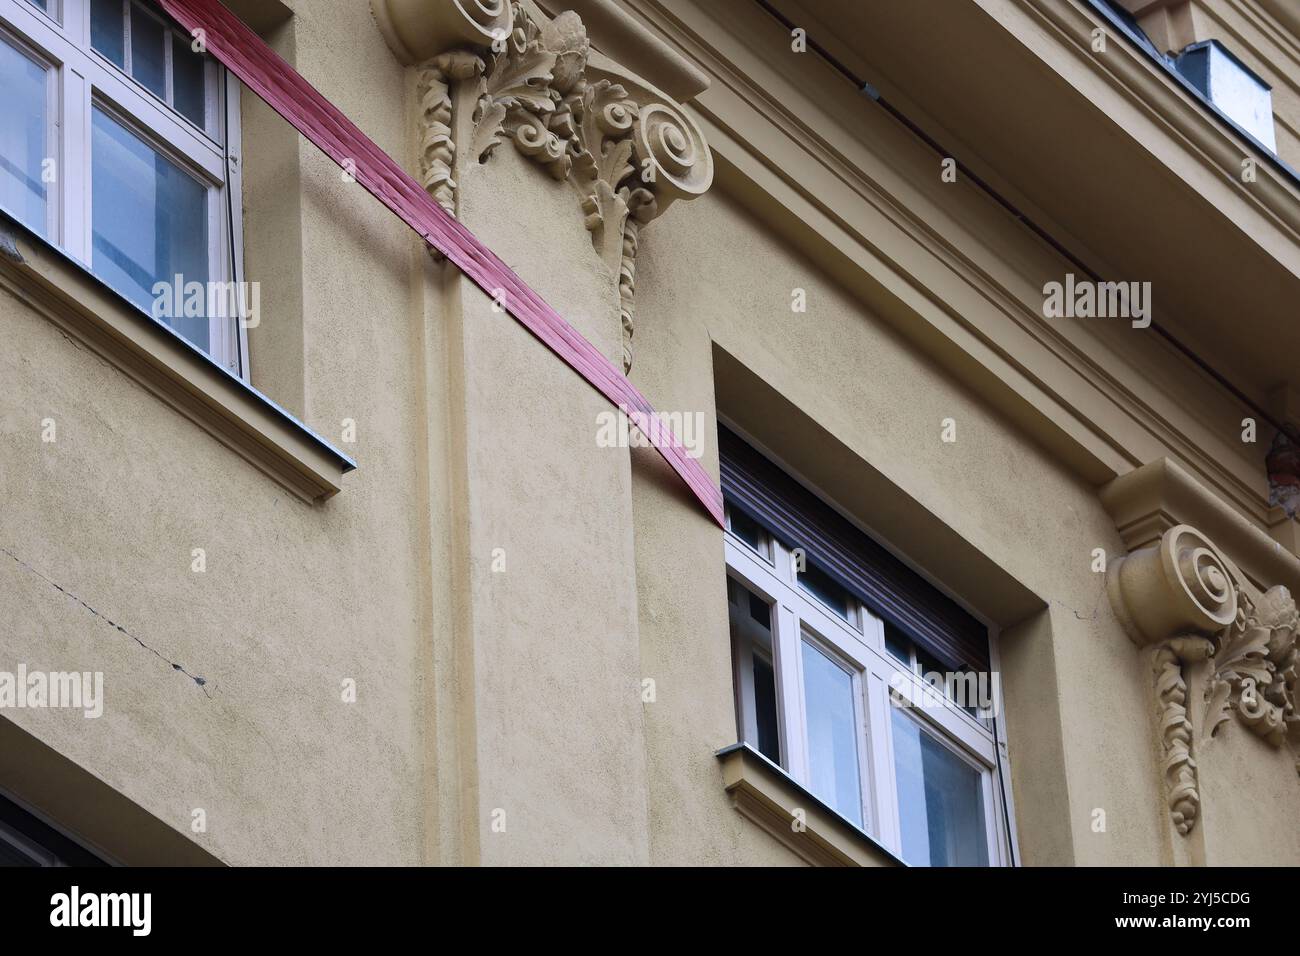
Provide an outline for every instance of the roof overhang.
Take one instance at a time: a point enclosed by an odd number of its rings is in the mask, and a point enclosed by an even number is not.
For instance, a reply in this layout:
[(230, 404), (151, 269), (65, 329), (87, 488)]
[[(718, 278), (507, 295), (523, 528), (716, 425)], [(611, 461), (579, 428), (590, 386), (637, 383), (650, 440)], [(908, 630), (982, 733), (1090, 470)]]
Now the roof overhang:
[[(802, 7), (832, 31), (817, 38), (867, 77), (891, 101), (1108, 280), (1151, 281), (1157, 321), (1261, 403), (1270, 389), (1293, 378), (1294, 356), (1300, 354), (1300, 325), (1290, 320), (1295, 302), (1300, 301), (1300, 183), (1292, 171), (1245, 139), (1084, 0), (977, 0), (954, 4), (898, 3), (888, 0), (807, 0)], [(1106, 52), (1093, 52), (1094, 30), (1107, 30)], [(1242, 163), (1253, 159), (1255, 182), (1242, 181)]]

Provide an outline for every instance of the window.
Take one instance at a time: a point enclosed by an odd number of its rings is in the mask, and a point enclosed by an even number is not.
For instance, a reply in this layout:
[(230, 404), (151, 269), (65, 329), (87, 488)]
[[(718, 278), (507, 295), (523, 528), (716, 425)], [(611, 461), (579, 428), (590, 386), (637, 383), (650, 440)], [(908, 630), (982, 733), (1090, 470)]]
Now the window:
[[(728, 515), (725, 543), (738, 736), (842, 817), (910, 864), (972, 866), (1008, 863), (1012, 859), (1004, 779), (1005, 745), (997, 737), (998, 685), (990, 679), (987, 630), (932, 586), (889, 555), (890, 567), (867, 536), (731, 433), (721, 433), (723, 485)], [(886, 609), (883, 594), (869, 586), (851, 587), (852, 580), (891, 582), (895, 603)], [(900, 606), (931, 601), (909, 617)], [(972, 640), (976, 627), (983, 636), (983, 657)]]
[(108, 865), (105, 861), (59, 830), (48, 824), (15, 802), (0, 794), (0, 867), (102, 867)]
[(0, 209), (89, 268), (102, 281), (234, 374), (246, 377), (246, 332), (239, 320), (241, 251), (238, 160), (238, 84), (211, 56), (193, 51), (191, 37), (140, 0), (0, 0), (0, 173)]

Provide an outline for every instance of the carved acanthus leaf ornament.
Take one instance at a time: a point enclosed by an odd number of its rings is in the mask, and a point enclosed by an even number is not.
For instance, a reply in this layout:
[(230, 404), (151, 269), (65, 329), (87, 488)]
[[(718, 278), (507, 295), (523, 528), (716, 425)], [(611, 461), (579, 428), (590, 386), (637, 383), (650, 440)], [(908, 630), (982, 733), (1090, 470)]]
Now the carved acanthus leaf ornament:
[[(1297, 638), (1300, 616), (1288, 588), (1280, 585), (1260, 590), (1203, 534), (1186, 524), (1169, 528), (1154, 545), (1113, 561), (1107, 579), (1112, 604), (1134, 643), (1151, 648), (1168, 802), (1172, 821), (1179, 832), (1186, 835), (1194, 825), (1201, 805), (1195, 751), (1216, 736), (1234, 715), (1243, 726), (1275, 747), (1300, 744), (1300, 716), (1298, 712), (1300, 659)], [(1183, 669), (1188, 665), (1208, 660), (1210, 669), (1203, 700), (1191, 700)], [(1194, 740), (1192, 707), (1199, 707), (1200, 740)]]
[(457, 188), (453, 172), (486, 161), (504, 139), (559, 181), (567, 181), (577, 190), (579, 206), (598, 253), (618, 276), (625, 372), (631, 365), (635, 307), (636, 257), (642, 227), (662, 214), (674, 200), (695, 198), (708, 189), (713, 177), (712, 156), (699, 128), (680, 105), (634, 74), (616, 74), (606, 59), (596, 68), (586, 31), (578, 15), (569, 11), (549, 21), (522, 3), (497, 0), (427, 0), (447, 15), (458, 12), (471, 22), (468, 30), (447, 30), (449, 37), (478, 39), (425, 60), (420, 69), (424, 184), (442, 207), (455, 216)]

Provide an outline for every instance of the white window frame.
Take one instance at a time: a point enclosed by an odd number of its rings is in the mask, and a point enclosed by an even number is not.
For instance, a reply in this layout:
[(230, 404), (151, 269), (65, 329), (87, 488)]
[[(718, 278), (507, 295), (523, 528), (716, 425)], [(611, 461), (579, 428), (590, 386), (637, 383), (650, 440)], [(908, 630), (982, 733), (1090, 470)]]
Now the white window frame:
[[(914, 701), (933, 700), (934, 688), (885, 649), (884, 622), (858, 601), (854, 616), (861, 628), (846, 621), (799, 585), (792, 551), (769, 533), (763, 555), (731, 532), (729, 522), (724, 541), (727, 575), (771, 605), (771, 622), (781, 766), (798, 784), (811, 790), (801, 645), (810, 635), (821, 650), (854, 675), (864, 832), (903, 859), (900, 816), (894, 766), (891, 690), (891, 678), (901, 674), (900, 693)], [(998, 720), (987, 725), (957, 706), (907, 707), (904, 713), (980, 774), (989, 865), (1014, 865), (1009, 782), (1006, 776), (1007, 755)], [(738, 655), (737, 727), (741, 740), (757, 749), (754, 715), (747, 713), (752, 695), (746, 699)], [(996, 712), (1002, 713), (1001, 688), (997, 687)]]
[[(57, 0), (48, 14), (26, 0), (0, 0), (0, 38), (48, 69), (50, 89), (47, 155), (56, 162), (57, 182), (47, 196), (46, 239), (89, 269), (92, 241), (91, 125), (93, 108), (100, 108), (207, 188), (209, 281), (234, 282), (239, 289), (243, 269), (239, 103), (240, 83), (213, 61), (208, 63), (206, 129), (201, 129), (96, 51), (90, 44), (90, 0)], [(209, 358), (235, 376), (248, 381), (247, 328), (236, 317), (209, 317)], [(172, 98), (171, 42), (165, 45), (167, 97)], [(157, 13), (135, 0), (122, 2), (163, 23)], [(129, 68), (131, 53), (129, 40), (124, 54)], [(177, 27), (165, 24), (173, 33), (185, 36)]]

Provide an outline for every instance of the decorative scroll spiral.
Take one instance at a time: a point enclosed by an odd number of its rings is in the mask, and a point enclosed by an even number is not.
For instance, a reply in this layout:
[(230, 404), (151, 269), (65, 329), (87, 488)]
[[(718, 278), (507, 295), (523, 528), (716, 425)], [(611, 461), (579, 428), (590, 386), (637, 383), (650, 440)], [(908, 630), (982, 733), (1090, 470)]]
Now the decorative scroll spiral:
[(508, 11), (508, 0), (455, 0), (455, 5), (469, 21), (481, 27), (489, 28)]
[[(371, 0), (381, 25), (395, 50), (425, 51), (433, 34), (470, 45), (430, 59), (420, 77), (423, 124), (422, 162), (426, 188), (450, 214), (455, 212), (457, 186), (451, 175), (456, 167), (462, 176), (489, 158), (498, 144), (507, 140), (557, 180), (570, 182), (578, 191), (583, 220), (603, 261), (617, 272), (625, 372), (630, 368), (635, 306), (636, 264), (641, 229), (677, 199), (693, 199), (708, 189), (713, 177), (713, 159), (699, 127), (678, 105), (631, 73), (626, 87), (609, 63), (589, 70), (591, 47), (581, 17), (569, 10), (549, 20), (519, 0)], [(476, 67), (476, 75), (458, 61), (442, 61), (459, 56)], [(452, 96), (453, 81), (471, 81)], [(453, 143), (453, 134), (467, 141)]]
[(644, 180), (647, 167), (652, 171), (661, 213), (673, 199), (697, 197), (708, 189), (713, 179), (713, 163), (711, 153), (698, 126), (682, 111), (666, 103), (658, 102), (641, 107), (634, 137), (635, 154)]
[(554, 179), (562, 181), (567, 178), (572, 163), (565, 144), (546, 124), (540, 117), (521, 107), (514, 107), (509, 112), (505, 127), (512, 136), (519, 151), (545, 167)]
[[(1296, 635), (1300, 618), (1289, 590), (1280, 584), (1262, 592), (1205, 536), (1189, 525), (1177, 525), (1166, 530), (1157, 543), (1112, 561), (1107, 581), (1113, 607), (1134, 643), (1154, 649), (1153, 664), (1164, 775), (1171, 819), (1179, 834), (1188, 834), (1196, 822), (1200, 803), (1195, 747), (1207, 745), (1233, 711), (1251, 732), (1278, 747), (1300, 726), (1296, 695), (1300, 664)], [(1207, 660), (1213, 663), (1206, 680), (1204, 715), (1199, 722), (1200, 740), (1194, 742), (1184, 665)]]

